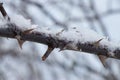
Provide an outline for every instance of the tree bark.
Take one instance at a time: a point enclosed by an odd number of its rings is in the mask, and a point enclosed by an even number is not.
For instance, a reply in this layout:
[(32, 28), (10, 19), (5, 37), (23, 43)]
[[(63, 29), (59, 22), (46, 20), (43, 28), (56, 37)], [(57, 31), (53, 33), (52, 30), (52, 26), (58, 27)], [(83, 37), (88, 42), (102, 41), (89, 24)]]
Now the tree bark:
[[(114, 48), (117, 48), (113, 50), (108, 47), (113, 45), (108, 45), (104, 44), (100, 45), (100, 41), (103, 39), (98, 40), (98, 41), (93, 43), (89, 41), (88, 41), (84, 43), (78, 41), (77, 43), (74, 41), (72, 41), (68, 39), (67, 40), (63, 38), (64, 39), (59, 38), (58, 34), (57, 34), (53, 36), (53, 35), (49, 33), (36, 31), (32, 29), (30, 29), (23, 31), (25, 29), (21, 29), (20, 26), (16, 26), (18, 25), (10, 21), (10, 19), (5, 10), (1, 2), (0, 4), (0, 10), (3, 16), (7, 22), (8, 23), (1, 25), (0, 23), (0, 36), (3, 37), (9, 38), (13, 38), (17, 39), (21, 48), (22, 48), (22, 45), (24, 41), (30, 41), (40, 43), (47, 45), (49, 46), (48, 50), (43, 57), (44, 59), (42, 60), (45, 60), (49, 55), (54, 48), (60, 48), (60, 52), (62, 50), (69, 50), (80, 51), (89, 53), (97, 55), (101, 55), (112, 58), (120, 59), (120, 50), (119, 46)], [(61, 33), (63, 32), (59, 32), (59, 34)], [(110, 41), (107, 42), (110, 43)], [(7, 20), (6, 18), (7, 16)], [(89, 37), (89, 34), (88, 35)]]
[(108, 47), (109, 46), (104, 46), (104, 47), (99, 45), (99, 46), (94, 45), (94, 43), (89, 42), (83, 43), (79, 42), (75, 44), (75, 42), (73, 41), (63, 39), (59, 39), (56, 34), (56, 36), (54, 36), (50, 35), (52, 34), (44, 33), (36, 31), (33, 30), (32, 32), (27, 34), (23, 31), (17, 26), (14, 24), (10, 23), (3, 26), (9, 26), (7, 27), (0, 26), (1, 27), (0, 30), (0, 36), (3, 37), (9, 38), (13, 38), (17, 39), (15, 37), (16, 35), (20, 35), (20, 39), (26, 41), (30, 41), (44, 44), (50, 46), (48, 47), (56, 48), (60, 48), (60, 50), (69, 50), (80, 51), (89, 53), (97, 55), (104, 55), (104, 56), (113, 58), (120, 59), (120, 49), (118, 48), (116, 48), (112, 53), (110, 50)]

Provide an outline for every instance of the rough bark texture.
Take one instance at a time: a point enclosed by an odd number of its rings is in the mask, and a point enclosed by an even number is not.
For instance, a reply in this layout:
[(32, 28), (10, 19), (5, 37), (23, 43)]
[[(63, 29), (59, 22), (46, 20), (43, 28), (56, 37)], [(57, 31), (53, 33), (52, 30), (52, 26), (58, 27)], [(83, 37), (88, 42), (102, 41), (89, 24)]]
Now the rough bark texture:
[[(10, 22), (10, 19), (2, 5), (2, 3), (0, 3), (0, 10), (4, 18), (6, 19), (7, 16), (8, 23), (4, 24), (6, 25), (1, 25), (0, 28), (1, 26), (0, 31), (0, 36), (3, 37), (10, 38), (14, 38), (18, 40), (19, 37), (19, 40), (24, 41), (31, 41), (41, 43), (47, 45), (48, 45), (49, 49), (48, 47), (48, 50), (43, 57), (44, 59), (42, 60), (45, 60), (49, 55), (51, 51), (55, 48), (60, 48), (60, 50), (71, 50), (80, 51), (87, 52), (93, 54), (100, 55), (104, 55), (104, 56), (113, 58), (120, 59), (120, 49), (117, 48), (117, 49), (112, 52), (110, 50), (108, 46), (103, 46), (105, 47), (98, 45), (99, 46), (94, 45), (94, 43), (89, 42), (83, 43), (79, 42), (77, 43), (73, 41), (63, 39), (59, 39), (57, 36), (57, 35), (53, 37), (51, 34), (38, 32), (33, 30), (32, 32), (28, 32), (32, 30), (32, 29), (24, 31), (22, 30), (24, 29), (20, 29), (20, 27), (16, 25), (15, 24)], [(17, 39), (16, 37), (17, 35)], [(19, 45), (21, 45), (20, 43)], [(5, 27), (6, 26), (8, 27)]]
[[(64, 40), (63, 38), (63, 40), (56, 37), (53, 37), (49, 34), (49, 36), (45, 36), (48, 35), (47, 33), (42, 33), (35, 31), (30, 32), (32, 33), (27, 34), (23, 33), (25, 32), (21, 30), (14, 24), (10, 23), (11, 24), (7, 24), (8, 26), (7, 28), (3, 27), (5, 28), (0, 28), (0, 36), (2, 37), (11, 38), (15, 38), (16, 35), (20, 35), (20, 39), (26, 41), (31, 41), (40, 43), (50, 46), (48, 47), (56, 48), (60, 48), (62, 50), (66, 49), (67, 50), (72, 50), (79, 51), (83, 50), (81, 51), (86, 52), (93, 54), (99, 55), (103, 55), (109, 57), (120, 59), (120, 50), (118, 49), (117, 49), (111, 54), (115, 54), (113, 55), (108, 54), (110, 53), (110, 52), (107, 46), (105, 47), (100, 46), (96, 46), (92, 43), (84, 43), (84, 44), (79, 42), (76, 44), (72, 44), (75, 42)], [(74, 46), (76, 47), (73, 47)]]

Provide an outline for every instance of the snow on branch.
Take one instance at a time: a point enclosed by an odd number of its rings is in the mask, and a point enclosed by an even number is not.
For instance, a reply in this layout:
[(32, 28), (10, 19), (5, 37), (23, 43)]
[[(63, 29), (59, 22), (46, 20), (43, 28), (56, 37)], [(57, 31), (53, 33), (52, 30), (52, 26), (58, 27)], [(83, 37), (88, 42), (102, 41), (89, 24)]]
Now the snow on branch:
[[(111, 42), (105, 37), (98, 34), (92, 30), (85, 28), (81, 27), (77, 27), (69, 28), (67, 31), (63, 29), (55, 30), (57, 29), (47, 29), (39, 28), (35, 25), (32, 25), (30, 21), (19, 15), (17, 15), (13, 17), (9, 17), (3, 7), (1, 3), (0, 6), (0, 10), (2, 14), (0, 18), (0, 35), (1, 37), (12, 38), (17, 39), (18, 42), (21, 48), (22, 48), (22, 44), (26, 41), (31, 41), (48, 45), (48, 49), (44, 55), (43, 54), (42, 60), (45, 60), (54, 49), (54, 48), (58, 48), (61, 50), (59, 51), (66, 50), (70, 50), (86, 52), (97, 55), (101, 55), (112, 58), (120, 59), (120, 46), (118, 44)], [(7, 19), (5, 18), (8, 17)], [(3, 16), (3, 20), (2, 18)]]

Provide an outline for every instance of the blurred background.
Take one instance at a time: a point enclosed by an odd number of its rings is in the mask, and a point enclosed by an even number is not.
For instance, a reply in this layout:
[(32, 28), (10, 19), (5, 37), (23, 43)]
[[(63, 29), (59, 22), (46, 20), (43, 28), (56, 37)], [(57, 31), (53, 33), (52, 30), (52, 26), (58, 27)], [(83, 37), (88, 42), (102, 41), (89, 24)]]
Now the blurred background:
[[(106, 70), (101, 63), (96, 55), (94, 55), (86, 53), (73, 51), (65, 51), (59, 52), (56, 48), (52, 53), (49, 57), (48, 57), (46, 61), (41, 61), (41, 57), (45, 52), (47, 48), (47, 46), (42, 44), (30, 42), (26, 42), (23, 46), (23, 49), (21, 50), (18, 45), (17, 41), (13, 39), (8, 39), (1, 37), (0, 38), (0, 80), (120, 80), (120, 75), (119, 77), (120, 71), (120, 62), (119, 60), (111, 59), (107, 59), (106, 63), (107, 63), (108, 67)], [(9, 15), (11, 16), (12, 15), (19, 14), (23, 16), (27, 19), (31, 20), (33, 24), (37, 24), (39, 27), (56, 29), (57, 28), (62, 28), (66, 29), (70, 27), (84, 27), (89, 28), (95, 31), (100, 34), (105, 36), (109, 38), (109, 40), (119, 43), (120, 39), (119, 31), (120, 29), (120, 0), (2, 0), (0, 1), (4, 3), (4, 7)]]

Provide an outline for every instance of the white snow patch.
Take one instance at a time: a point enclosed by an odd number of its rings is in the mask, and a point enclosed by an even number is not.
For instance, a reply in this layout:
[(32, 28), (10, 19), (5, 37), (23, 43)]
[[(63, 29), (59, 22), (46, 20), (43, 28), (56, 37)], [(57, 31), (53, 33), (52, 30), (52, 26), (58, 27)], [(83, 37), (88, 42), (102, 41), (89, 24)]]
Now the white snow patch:
[[(73, 28), (69, 28), (69, 30), (57, 29), (58, 28), (54, 29), (56, 28), (53, 29), (48, 27), (46, 28), (40, 28), (35, 30), (43, 33), (50, 34), (52, 35), (50, 36), (56, 37), (60, 39), (63, 39), (76, 42), (76, 43), (79, 42), (83, 43), (88, 42), (94, 42), (99, 40), (103, 38), (105, 38), (105, 37), (100, 35), (94, 31), (90, 29), (82, 27), (76, 27), (75, 29)], [(59, 35), (55, 35), (58, 33), (61, 33)]]
[[(52, 35), (50, 36), (54, 37), (58, 37), (56, 38), (63, 40), (75, 42), (73, 43), (75, 44), (79, 42), (82, 43), (89, 43), (87, 42), (92, 43), (99, 41), (100, 39), (104, 39), (99, 42), (99, 44), (100, 46), (108, 48), (112, 53), (115, 49), (120, 47), (120, 45), (119, 44), (114, 42), (110, 42), (107, 38), (108, 37), (103, 36), (92, 30), (88, 28), (82, 27), (78, 27), (68, 28), (70, 29), (66, 31), (66, 30), (54, 28), (53, 29), (48, 27), (49, 28), (42, 28), (35, 30), (46, 34), (46, 36)], [(58, 33), (60, 32), (60, 34), (59, 35), (55, 35)]]
[(38, 26), (36, 25), (32, 25), (31, 20), (30, 19), (26, 19), (21, 15), (12, 15), (14, 16), (10, 16), (11, 20), (11, 22), (16, 24), (20, 29), (24, 30), (28, 29), (35, 28)]
[[(23, 16), (19, 15), (15, 15), (11, 17), (11, 22), (16, 24), (20, 29), (25, 30), (33, 28), (35, 28), (34, 32), (35, 31), (39, 31), (37, 32), (45, 33), (46, 35), (47, 36), (52, 35), (50, 36), (55, 37), (62, 40), (72, 41), (74, 46), (77, 45), (75, 44), (79, 42), (82, 43), (86, 43), (90, 42), (88, 43), (93, 43), (101, 39), (102, 39), (104, 40), (100, 41), (100, 45), (104, 47), (109, 47), (107, 48), (111, 51), (114, 51), (115, 49), (120, 47), (120, 45), (119, 45), (116, 43), (108, 41), (108, 39), (105, 39), (107, 38), (103, 36), (98, 34), (98, 33), (90, 29), (83, 27), (72, 27), (71, 29), (71, 26), (68, 30), (64, 30), (60, 28), (57, 28), (53, 27), (55, 28), (45, 27), (37, 27), (37, 25), (32, 25), (31, 21), (29, 19), (25, 19)], [(5, 24), (5, 22), (0, 19), (1, 20), (0, 22), (1, 24)], [(59, 35), (56, 34), (60, 33), (59, 34)]]
[(105, 38), (103, 36), (99, 35), (94, 31), (83, 27), (76, 27), (76, 30), (75, 28), (71, 28), (67, 31), (64, 31), (61, 35), (60, 34), (61, 38), (65, 38), (72, 41), (84, 43), (87, 42), (92, 42), (97, 41), (102, 38)]
[[(10, 15), (10, 23), (15, 23), (13, 24), (18, 25), (16, 26), (20, 28), (18, 29), (25, 30), (30, 29), (34, 29), (38, 26), (36, 25), (34, 25), (32, 24), (30, 19), (26, 19), (21, 15), (12, 15), (11, 17)], [(0, 14), (0, 27), (7, 27), (9, 26), (4, 26), (8, 23), (9, 23), (9, 21), (7, 21), (7, 20), (3, 18), (2, 14)]]

